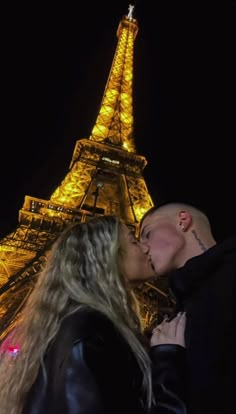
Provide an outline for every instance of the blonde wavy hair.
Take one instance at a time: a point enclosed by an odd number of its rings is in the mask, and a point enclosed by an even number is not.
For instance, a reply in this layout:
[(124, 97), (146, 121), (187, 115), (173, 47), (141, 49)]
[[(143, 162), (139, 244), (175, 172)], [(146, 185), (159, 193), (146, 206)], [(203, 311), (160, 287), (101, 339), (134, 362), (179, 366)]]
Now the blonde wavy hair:
[(142, 328), (137, 306), (137, 301), (125, 277), (121, 272), (119, 264), (122, 259), (122, 248), (119, 241), (119, 235), (120, 223), (118, 218), (111, 216), (105, 216), (92, 219), (85, 223), (77, 223), (69, 226), (58, 238), (52, 248), (45, 268), (39, 276), (35, 287), (24, 308), (21, 321), (13, 333), (11, 340), (20, 344), (20, 352), (14, 360), (6, 351), (1, 357), (0, 368), (0, 396), (1, 414), (20, 414), (23, 409), (27, 395), (36, 379), (46, 351), (49, 344), (56, 335), (64, 318), (72, 313), (85, 308), (92, 308), (105, 315), (110, 319), (130, 346), (135, 356), (143, 374), (143, 382), (144, 398), (149, 406), (151, 405), (152, 395), (150, 362), (149, 357), (139, 338)]

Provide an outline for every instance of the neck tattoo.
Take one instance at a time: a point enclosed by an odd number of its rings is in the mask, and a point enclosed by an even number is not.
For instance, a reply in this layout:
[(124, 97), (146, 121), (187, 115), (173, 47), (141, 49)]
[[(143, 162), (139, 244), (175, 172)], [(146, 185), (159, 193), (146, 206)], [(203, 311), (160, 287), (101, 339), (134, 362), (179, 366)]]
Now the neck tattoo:
[(197, 234), (195, 230), (192, 230), (192, 232), (194, 236), (202, 250), (202, 251), (206, 251), (207, 249), (207, 247), (205, 245), (197, 235)]

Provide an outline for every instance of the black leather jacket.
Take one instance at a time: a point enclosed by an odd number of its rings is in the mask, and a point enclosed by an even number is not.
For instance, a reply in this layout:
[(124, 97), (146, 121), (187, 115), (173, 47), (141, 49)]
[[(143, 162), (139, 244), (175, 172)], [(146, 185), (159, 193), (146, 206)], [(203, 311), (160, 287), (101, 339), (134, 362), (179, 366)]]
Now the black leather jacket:
[(38, 377), (29, 394), (22, 414), (122, 414), (126, 413), (133, 414), (144, 414), (148, 413), (157, 414), (186, 414), (182, 390), (183, 384), (182, 373), (184, 369), (185, 349), (179, 346), (165, 345), (153, 347), (151, 351), (151, 355), (153, 362), (153, 380), (157, 405), (149, 410), (142, 404), (141, 372), (136, 360), (126, 343), (109, 320), (97, 312), (93, 311), (86, 312), (82, 311), (70, 316), (65, 319), (54, 342), (50, 345), (45, 358), (45, 371), (41, 368)]

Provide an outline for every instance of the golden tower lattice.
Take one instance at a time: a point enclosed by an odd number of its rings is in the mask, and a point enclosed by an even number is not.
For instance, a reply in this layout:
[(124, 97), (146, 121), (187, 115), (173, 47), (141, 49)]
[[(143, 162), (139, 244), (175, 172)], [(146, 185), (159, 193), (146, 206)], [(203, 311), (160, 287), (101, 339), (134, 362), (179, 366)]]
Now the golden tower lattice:
[[(67, 175), (48, 200), (26, 196), (23, 206), (19, 212), (18, 224), (15, 231), (0, 240), (0, 341), (14, 327), (21, 309), (34, 286), (37, 275), (42, 269), (47, 259), (47, 253), (55, 239), (68, 223), (75, 221), (85, 221), (96, 215), (103, 215), (114, 214), (120, 216), (121, 220), (136, 231), (138, 223), (143, 214), (153, 205), (152, 199), (149, 193), (142, 173), (147, 162), (145, 157), (137, 154), (133, 134), (133, 110), (132, 99), (133, 77), (133, 59), (134, 43), (138, 30), (137, 20), (132, 15), (133, 10), (129, 10), (128, 15), (123, 17), (119, 24), (117, 32), (118, 41), (112, 65), (97, 118), (89, 139), (84, 138), (77, 141)], [(163, 297), (168, 303), (168, 294), (157, 286), (146, 283), (138, 292), (144, 304), (146, 322), (150, 321), (152, 299), (155, 300), (155, 310)]]

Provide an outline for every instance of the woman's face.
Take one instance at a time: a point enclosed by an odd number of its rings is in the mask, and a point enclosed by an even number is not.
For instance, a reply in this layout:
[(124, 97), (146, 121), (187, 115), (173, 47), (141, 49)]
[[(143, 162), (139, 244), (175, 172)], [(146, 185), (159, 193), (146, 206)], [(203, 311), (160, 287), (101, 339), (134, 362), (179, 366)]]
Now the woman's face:
[(146, 247), (141, 245), (139, 241), (135, 238), (132, 232), (125, 224), (121, 223), (120, 228), (120, 242), (121, 246), (120, 265), (122, 271), (129, 281), (144, 281), (156, 275), (155, 274), (149, 255), (148, 256)]

